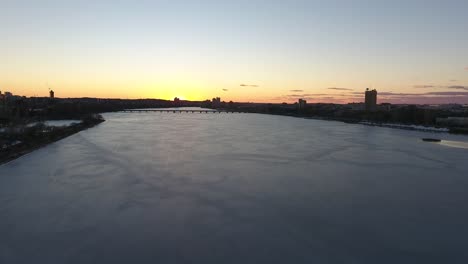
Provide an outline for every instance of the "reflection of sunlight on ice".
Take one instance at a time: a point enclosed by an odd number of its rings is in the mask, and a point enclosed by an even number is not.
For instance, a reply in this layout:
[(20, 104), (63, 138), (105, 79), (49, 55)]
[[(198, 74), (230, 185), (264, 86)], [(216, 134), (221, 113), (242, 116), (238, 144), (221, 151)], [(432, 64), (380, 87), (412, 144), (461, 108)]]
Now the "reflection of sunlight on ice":
[(456, 141), (452, 141), (444, 140), (439, 143), (442, 145), (457, 148), (461, 148), (468, 149), (468, 142)]

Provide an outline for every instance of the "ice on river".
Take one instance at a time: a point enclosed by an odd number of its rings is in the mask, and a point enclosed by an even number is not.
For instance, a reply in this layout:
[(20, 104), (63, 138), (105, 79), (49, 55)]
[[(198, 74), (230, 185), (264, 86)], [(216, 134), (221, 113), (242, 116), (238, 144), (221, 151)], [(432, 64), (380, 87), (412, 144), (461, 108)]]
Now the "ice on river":
[(468, 263), (468, 150), (441, 144), (423, 142), (421, 138), (434, 136), (452, 142), (468, 142), (468, 137), (384, 128), (334, 122), (254, 114), (140, 113), (114, 113), (105, 115), (106, 122), (0, 166), (0, 263), (426, 263)]
[(42, 123), (46, 126), (53, 127), (62, 127), (69, 126), (83, 122), (80, 120), (47, 120), (43, 122), (34, 122), (27, 125), (31, 127), (37, 125), (37, 124)]

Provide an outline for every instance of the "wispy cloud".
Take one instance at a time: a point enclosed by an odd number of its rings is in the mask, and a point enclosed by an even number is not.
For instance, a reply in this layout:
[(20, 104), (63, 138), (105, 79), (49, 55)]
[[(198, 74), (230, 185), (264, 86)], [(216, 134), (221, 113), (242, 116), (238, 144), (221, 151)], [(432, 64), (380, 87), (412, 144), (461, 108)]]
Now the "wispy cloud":
[(240, 84), (241, 87), (258, 87), (258, 85), (250, 84)]
[(468, 96), (468, 92), (457, 92), (451, 91), (448, 91), (444, 92), (433, 92), (422, 94), (425, 95), (440, 95), (444, 96), (448, 95), (453, 96)]
[[(443, 85), (442, 86), (430, 85), (415, 85), (412, 87), (417, 88), (433, 88), (450, 89), (467, 90), (468, 90), (468, 86), (456, 85), (451, 85), (447, 86)], [(450, 80), (453, 81), (457, 81), (455, 80)]]
[(457, 82), (459, 80), (452, 79), (448, 81), (452, 82)]
[(405, 96), (416, 95), (420, 95), (422, 94), (410, 93), (402, 93), (386, 92), (379, 92), (378, 95), (381, 96)]
[(285, 95), (286, 97), (295, 98), (303, 98), (317, 96), (327, 96), (331, 94), (321, 93), (304, 93), (302, 94), (291, 94)]
[(340, 94), (320, 93), (297, 93), (284, 95), (279, 97), (275, 98), (275, 100), (281, 100), (290, 102), (292, 101), (296, 101), (299, 99), (304, 99), (311, 103), (346, 103), (350, 101), (359, 101), (361, 96), (355, 96), (348, 92)]
[(289, 90), (292, 92), (303, 92), (303, 90), (299, 90), (295, 89), (297, 90)]
[(466, 90), (468, 91), (468, 86), (452, 85), (454, 86), (448, 86), (447, 88), (451, 89)]
[(412, 87), (417, 88), (424, 88), (422, 89), (429, 88), (433, 88), (436, 86), (432, 85), (415, 85)]
[(227, 89), (221, 89), (226, 92), (230, 90)]
[(354, 89), (348, 88), (343, 88), (333, 87), (329, 87), (331, 88), (326, 88), (332, 90), (349, 91), (351, 91)]

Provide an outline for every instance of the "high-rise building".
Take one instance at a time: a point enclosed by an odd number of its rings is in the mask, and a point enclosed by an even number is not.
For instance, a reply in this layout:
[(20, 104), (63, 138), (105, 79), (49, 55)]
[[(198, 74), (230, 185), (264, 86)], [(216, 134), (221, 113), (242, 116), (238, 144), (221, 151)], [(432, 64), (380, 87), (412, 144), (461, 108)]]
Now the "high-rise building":
[(54, 91), (52, 90), (49, 91), (50, 97), (50, 98), (54, 98)]
[(368, 87), (365, 92), (365, 110), (368, 111), (376, 111), (377, 109), (377, 92), (375, 89), (371, 90), (370, 91)]

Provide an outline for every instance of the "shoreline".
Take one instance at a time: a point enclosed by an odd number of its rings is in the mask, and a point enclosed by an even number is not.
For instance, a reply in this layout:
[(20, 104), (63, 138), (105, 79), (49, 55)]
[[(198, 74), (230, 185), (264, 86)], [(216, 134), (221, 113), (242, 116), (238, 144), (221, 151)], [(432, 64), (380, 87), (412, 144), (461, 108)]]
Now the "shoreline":
[(374, 122), (367, 120), (363, 120), (340, 118), (327, 117), (315, 116), (307, 116), (296, 114), (267, 113), (257, 112), (245, 112), (248, 113), (253, 113), (271, 115), (283, 116), (313, 120), (332, 121), (340, 122), (350, 124), (362, 125), (369, 126), (382, 127), (395, 129), (433, 133), (445, 133), (457, 135), (463, 135), (468, 136), (468, 128), (452, 127), (441, 127), (427, 126), (415, 124), (388, 123)]
[(83, 122), (75, 124), (70, 126), (57, 128), (53, 129), (52, 131), (41, 137), (36, 138), (29, 142), (22, 143), (17, 145), (13, 145), (10, 150), (2, 151), (0, 153), (0, 166), (10, 162), (19, 158), (36, 150), (80, 132), (96, 126), (105, 121), (104, 119), (98, 118), (97, 119), (83, 120)]
[(396, 129), (414, 131), (433, 133), (445, 133), (457, 135), (468, 135), (468, 131), (464, 128), (460, 128), (454, 127), (453, 128), (447, 127), (440, 127), (428, 126), (413, 124), (389, 123), (385, 123), (375, 122), (364, 120), (359, 121), (328, 118), (312, 117), (302, 117), (308, 119), (320, 120), (329, 121), (335, 121), (352, 124), (369, 126), (389, 128)]

